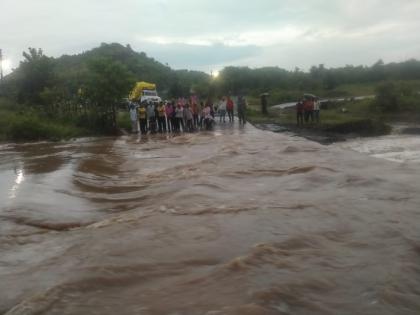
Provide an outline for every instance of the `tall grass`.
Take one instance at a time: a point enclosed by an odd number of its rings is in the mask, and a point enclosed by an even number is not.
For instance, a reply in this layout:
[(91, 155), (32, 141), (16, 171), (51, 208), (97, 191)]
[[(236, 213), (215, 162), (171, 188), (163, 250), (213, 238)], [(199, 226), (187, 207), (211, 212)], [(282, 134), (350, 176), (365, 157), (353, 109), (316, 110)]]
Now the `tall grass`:
[(58, 140), (63, 139), (68, 139), (81, 136), (88, 132), (84, 129), (71, 124), (58, 121), (52, 121), (33, 112), (26, 113), (24, 112), (16, 112), (8, 110), (0, 109), (0, 140), (5, 141), (9, 140), (16, 141)]
[[(338, 103), (325, 109), (321, 109), (321, 119), (319, 124), (313, 123), (304, 124), (304, 128), (315, 131), (339, 133), (342, 134), (356, 134), (362, 136), (372, 136), (388, 134), (392, 128), (386, 123), (387, 121), (383, 115), (375, 110), (371, 100), (358, 101)], [(276, 123), (293, 129), (296, 125), (296, 113), (295, 108), (291, 108), (280, 110), (275, 110), (271, 109), (269, 116), (263, 116), (257, 106), (250, 106), (247, 112), (249, 120), (253, 123)]]
[(128, 131), (131, 130), (131, 123), (129, 113), (126, 111), (119, 111), (117, 115), (117, 124), (119, 128), (124, 129)]
[[(115, 134), (116, 128), (109, 129), (109, 115), (107, 116), (103, 113), (99, 113), (92, 111), (88, 111), (80, 112), (76, 114), (72, 113), (59, 112), (54, 114), (44, 111), (41, 106), (20, 105), (10, 99), (0, 97), (0, 141), (28, 141), (49, 140), (53, 141), (84, 136)], [(120, 111), (117, 116), (117, 128), (131, 130), (131, 125), (128, 111)]]

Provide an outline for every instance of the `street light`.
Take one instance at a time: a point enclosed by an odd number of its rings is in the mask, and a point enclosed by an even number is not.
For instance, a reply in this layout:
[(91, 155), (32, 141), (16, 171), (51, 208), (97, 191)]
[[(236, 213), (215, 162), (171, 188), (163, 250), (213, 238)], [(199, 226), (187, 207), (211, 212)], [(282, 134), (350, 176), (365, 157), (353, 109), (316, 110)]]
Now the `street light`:
[(219, 76), (220, 72), (217, 70), (213, 71), (212, 69), (211, 73), (211, 77), (215, 79), (216, 78)]

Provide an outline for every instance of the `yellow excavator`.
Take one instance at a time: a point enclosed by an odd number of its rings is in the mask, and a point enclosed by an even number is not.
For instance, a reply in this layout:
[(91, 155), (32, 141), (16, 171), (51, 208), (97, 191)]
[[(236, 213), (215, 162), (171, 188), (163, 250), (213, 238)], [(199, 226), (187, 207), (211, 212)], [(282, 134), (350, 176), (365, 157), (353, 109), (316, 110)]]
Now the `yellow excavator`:
[(133, 101), (141, 103), (146, 102), (161, 102), (161, 98), (158, 96), (156, 88), (156, 84), (142, 81), (141, 82), (137, 82), (130, 94), (129, 97), (130, 101)]

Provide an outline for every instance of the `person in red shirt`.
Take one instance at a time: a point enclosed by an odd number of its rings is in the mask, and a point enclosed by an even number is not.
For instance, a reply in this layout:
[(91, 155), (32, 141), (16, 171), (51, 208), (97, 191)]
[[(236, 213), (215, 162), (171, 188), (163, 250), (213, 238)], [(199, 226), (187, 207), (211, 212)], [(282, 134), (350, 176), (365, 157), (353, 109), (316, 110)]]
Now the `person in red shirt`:
[(309, 118), (311, 118), (311, 122), (315, 121), (314, 120), (314, 102), (312, 98), (309, 98), (304, 101), (304, 114), (305, 122), (307, 123), (309, 122)]
[(191, 108), (191, 109), (193, 116), (193, 125), (195, 129), (197, 129), (199, 124), (199, 108), (197, 103), (195, 102), (193, 102)]
[(226, 104), (226, 108), (228, 115), (230, 124), (234, 122), (234, 104), (233, 100), (229, 97), (228, 96)]

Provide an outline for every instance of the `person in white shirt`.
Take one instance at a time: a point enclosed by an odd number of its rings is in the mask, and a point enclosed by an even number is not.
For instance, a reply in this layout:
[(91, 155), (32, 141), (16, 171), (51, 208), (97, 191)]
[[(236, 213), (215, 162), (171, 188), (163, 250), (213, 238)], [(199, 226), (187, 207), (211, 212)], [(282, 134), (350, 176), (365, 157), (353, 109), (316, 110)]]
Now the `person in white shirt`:
[(213, 127), (214, 119), (212, 115), (211, 106), (208, 102), (203, 110), (202, 115), (204, 117), (203, 124), (204, 122), (204, 126), (203, 126), (205, 130), (211, 130)]
[(134, 103), (132, 102), (130, 102), (129, 106), (130, 122), (131, 120), (132, 133), (138, 133), (138, 124), (137, 113), (137, 109)]
[(320, 103), (318, 98), (315, 98), (314, 101), (314, 114), (316, 123), (319, 123), (320, 119)]
[(181, 126), (183, 132), (185, 131), (184, 118), (184, 110), (180, 103), (178, 103), (176, 109), (175, 109), (176, 127), (176, 131), (179, 132), (181, 131)]
[(219, 121), (225, 123), (226, 109), (227, 103), (225, 99), (224, 98), (220, 101), (218, 109), (219, 111), (220, 119)]

